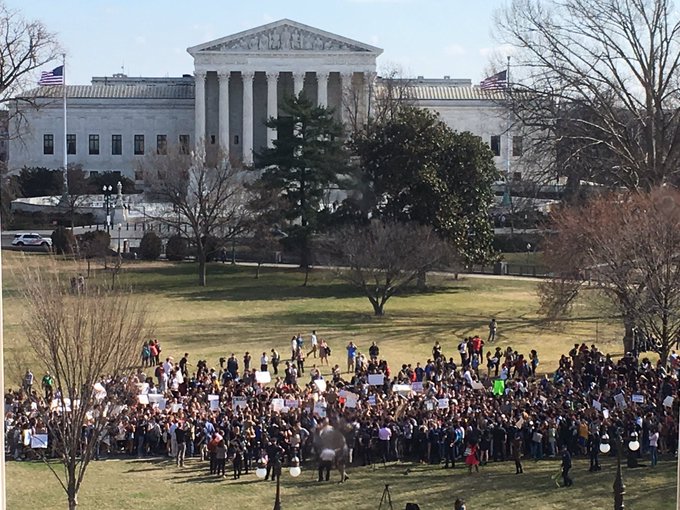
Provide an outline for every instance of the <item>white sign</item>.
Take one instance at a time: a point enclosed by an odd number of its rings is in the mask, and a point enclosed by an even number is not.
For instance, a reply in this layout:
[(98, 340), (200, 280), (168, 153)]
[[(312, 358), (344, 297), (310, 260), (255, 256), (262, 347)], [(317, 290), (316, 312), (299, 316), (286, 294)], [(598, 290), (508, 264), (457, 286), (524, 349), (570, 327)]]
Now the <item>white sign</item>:
[(271, 400), (271, 408), (273, 412), (280, 412), (283, 410), (284, 406), (284, 399), (282, 398), (275, 398)]
[(48, 434), (32, 434), (30, 440), (30, 447), (34, 449), (43, 449), (48, 447)]
[(346, 401), (345, 402), (345, 407), (349, 408), (353, 408), (352, 409), (357, 407), (358, 397), (356, 394), (350, 393), (348, 392), (345, 397)]
[(663, 401), (663, 406), (668, 407), (672, 407), (674, 399), (674, 397), (672, 396), (667, 396)]
[(384, 375), (381, 373), (377, 374), (369, 374), (368, 377), (368, 384), (376, 386), (375, 385), (379, 386), (384, 384)]
[(325, 380), (321, 379), (316, 379), (315, 378), (314, 383), (320, 392), (325, 392), (326, 390), (327, 385)]
[(291, 409), (295, 409), (299, 407), (299, 401), (296, 399), (285, 399), (284, 404), (286, 408)]
[(592, 403), (592, 407), (598, 411), (602, 411), (602, 407), (600, 402), (597, 400), (593, 400)]
[(149, 405), (150, 402), (148, 394), (142, 394), (138, 395), (138, 400), (139, 404), (144, 405)]
[(625, 396), (621, 393), (614, 395), (614, 399), (618, 407), (622, 409), (626, 409), (627, 405), (625, 400)]
[(171, 406), (172, 413), (176, 413), (180, 410), (183, 409), (183, 405), (180, 403), (173, 403)]
[(256, 371), (255, 374), (255, 379), (257, 383), (262, 384), (267, 384), (271, 382), (271, 374), (267, 371)]
[(609, 410), (605, 408), (605, 409), (602, 410), (603, 415), (605, 419), (608, 419), (610, 415)]
[(211, 412), (219, 409), (219, 395), (210, 394), (208, 397)]
[(324, 418), (326, 417), (326, 403), (324, 402), (317, 402), (314, 406), (314, 414), (318, 415), (319, 417)]
[(149, 391), (149, 384), (147, 383), (138, 383), (137, 385), (139, 394), (147, 394)]
[(424, 392), (423, 391), (424, 389), (423, 382), (413, 382), (411, 385), (412, 391), (418, 393)]
[(410, 394), (412, 390), (411, 386), (408, 384), (394, 384), (392, 387), (393, 392), (397, 393), (401, 393)]
[(163, 401), (163, 395), (159, 394), (148, 394), (148, 400), (150, 404), (158, 404), (162, 399)]
[(635, 403), (643, 403), (645, 402), (645, 398), (644, 395), (637, 394), (633, 394), (631, 400)]
[(435, 402), (429, 400), (425, 402), (426, 408), (426, 410), (431, 411), (433, 411), (435, 407)]
[(483, 390), (484, 388), (483, 384), (481, 382), (473, 380), (471, 384), (472, 389), (475, 390)]
[(232, 399), (232, 405), (233, 409), (247, 408), (247, 397), (243, 396), (234, 396)]
[(449, 399), (447, 398), (440, 398), (442, 399), (438, 399), (438, 409), (445, 409), (449, 408)]
[(370, 395), (368, 398), (368, 403), (373, 406), (374, 406), (377, 404), (377, 400), (375, 395)]

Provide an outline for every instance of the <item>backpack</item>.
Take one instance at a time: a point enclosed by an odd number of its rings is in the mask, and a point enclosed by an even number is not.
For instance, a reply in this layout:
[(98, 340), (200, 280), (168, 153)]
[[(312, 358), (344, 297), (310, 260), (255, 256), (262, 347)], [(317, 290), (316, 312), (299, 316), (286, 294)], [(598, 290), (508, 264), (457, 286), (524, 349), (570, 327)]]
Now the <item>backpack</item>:
[(329, 357), (331, 354), (331, 350), (330, 346), (326, 346), (326, 353)]

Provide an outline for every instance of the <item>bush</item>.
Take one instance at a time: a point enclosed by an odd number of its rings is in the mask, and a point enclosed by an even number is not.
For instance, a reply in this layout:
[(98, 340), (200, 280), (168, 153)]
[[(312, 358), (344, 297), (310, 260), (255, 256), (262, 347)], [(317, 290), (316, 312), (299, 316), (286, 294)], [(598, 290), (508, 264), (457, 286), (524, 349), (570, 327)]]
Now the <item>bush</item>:
[(103, 230), (99, 230), (97, 231), (90, 231), (80, 235), (78, 237), (80, 256), (89, 259), (89, 258), (106, 257), (110, 252), (110, 245), (111, 239), (110, 234)]
[(53, 250), (58, 254), (65, 254), (69, 255), (73, 253), (76, 242), (75, 238), (71, 230), (60, 225), (56, 230), (53, 231), (51, 235)]
[(187, 243), (185, 239), (179, 235), (172, 235), (168, 240), (166, 247), (166, 258), (171, 261), (183, 261), (187, 254)]
[(141, 240), (139, 250), (140, 257), (144, 260), (156, 260), (159, 258), (162, 251), (162, 241), (154, 232), (150, 231), (145, 233)]

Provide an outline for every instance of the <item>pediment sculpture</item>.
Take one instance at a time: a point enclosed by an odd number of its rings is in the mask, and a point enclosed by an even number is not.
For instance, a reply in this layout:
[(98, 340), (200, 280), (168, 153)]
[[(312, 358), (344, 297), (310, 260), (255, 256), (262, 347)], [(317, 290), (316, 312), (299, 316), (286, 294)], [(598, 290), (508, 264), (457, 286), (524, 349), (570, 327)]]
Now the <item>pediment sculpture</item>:
[(216, 46), (210, 47), (207, 51), (239, 50), (248, 51), (341, 51), (364, 52), (368, 50), (348, 43), (290, 25), (283, 25), (266, 30), (261, 31), (239, 38), (226, 41)]

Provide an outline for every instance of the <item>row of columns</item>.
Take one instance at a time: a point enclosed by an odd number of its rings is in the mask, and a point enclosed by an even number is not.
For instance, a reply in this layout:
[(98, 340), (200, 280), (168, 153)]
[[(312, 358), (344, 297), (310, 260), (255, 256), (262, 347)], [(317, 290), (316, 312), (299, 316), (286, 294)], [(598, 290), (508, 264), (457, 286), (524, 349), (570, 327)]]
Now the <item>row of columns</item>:
[[(243, 82), (243, 131), (242, 135), (243, 163), (248, 165), (253, 163), (253, 87), (254, 71), (242, 71), (241, 75)], [(218, 119), (219, 131), (218, 138), (221, 149), (227, 155), (229, 148), (229, 81), (231, 73), (219, 71), (217, 75), (219, 84), (218, 106)], [(206, 71), (195, 71), (195, 136), (196, 144), (205, 143), (206, 135), (205, 130), (206, 122), (205, 89)], [(278, 117), (278, 84), (279, 72), (267, 72), (267, 118)], [(324, 107), (328, 105), (328, 86), (329, 72), (316, 72), (317, 82), (317, 104)], [(305, 76), (305, 72), (294, 72), (293, 77), (293, 89), (296, 96), (303, 90)], [(340, 73), (343, 94), (352, 86), (353, 73)], [(370, 91), (370, 81), (374, 78), (374, 73), (365, 73), (363, 83), (364, 87), (363, 94), (366, 99)], [(271, 148), (276, 137), (276, 130), (272, 128), (267, 128), (267, 145)]]

